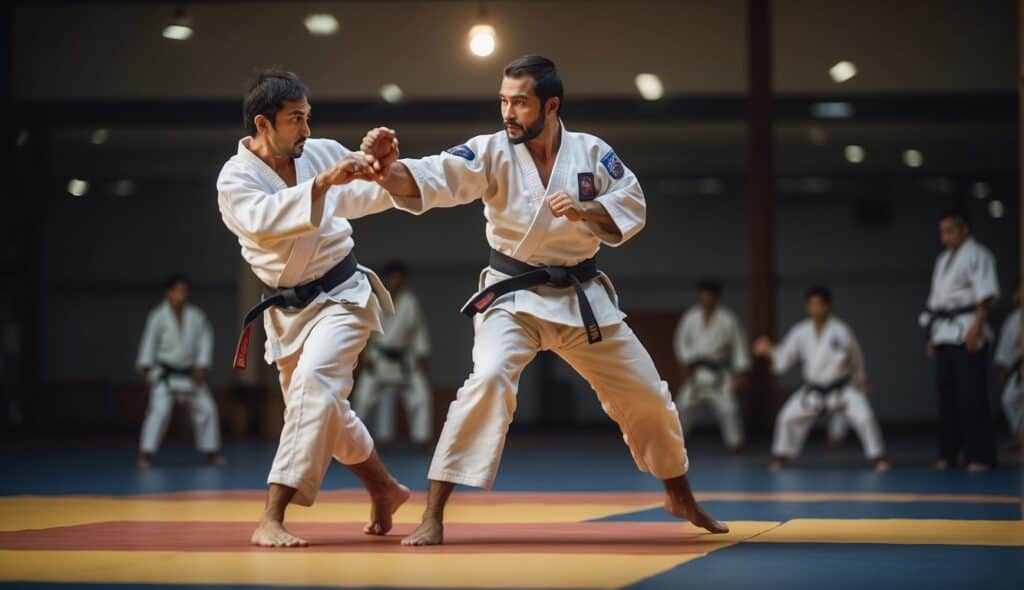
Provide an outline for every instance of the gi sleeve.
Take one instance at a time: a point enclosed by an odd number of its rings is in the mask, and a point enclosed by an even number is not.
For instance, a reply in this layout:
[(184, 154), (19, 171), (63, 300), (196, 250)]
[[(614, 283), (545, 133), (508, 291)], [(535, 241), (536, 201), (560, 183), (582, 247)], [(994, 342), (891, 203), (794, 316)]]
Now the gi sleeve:
[(975, 297), (975, 303), (980, 303), (990, 298), (998, 298), (1000, 293), (998, 283), (995, 258), (992, 254), (986, 251), (980, 251), (972, 262), (970, 270), (971, 280), (971, 287)]
[(776, 374), (781, 374), (786, 372), (799, 360), (800, 352), (799, 341), (800, 337), (799, 324), (791, 328), (781, 343), (776, 348), (773, 355), (773, 369)]
[[(363, 180), (354, 180), (345, 184), (333, 186), (328, 190), (328, 198), (336, 204), (332, 215), (349, 219), (356, 219), (389, 210), (394, 206), (390, 194), (377, 183)], [(335, 161), (339, 161), (351, 152), (337, 141), (330, 140), (326, 144)]]
[(462, 144), (448, 149), (440, 154), (417, 159), (403, 159), (399, 160), (409, 171), (420, 192), (420, 197), (405, 197), (391, 196), (397, 209), (418, 215), (434, 208), (444, 208), (467, 204), (484, 196), (491, 184), (488, 150), (492, 136), (477, 136)]
[(198, 337), (199, 339), (197, 351), (196, 367), (202, 369), (209, 369), (212, 364), (214, 341), (214, 333), (212, 325), (204, 313), (200, 311), (199, 316), (201, 321), (201, 325)]
[(864, 382), (867, 380), (866, 367), (862, 351), (858, 340), (852, 330), (848, 330), (849, 344), (848, 350), (851, 374), (855, 382)]
[(136, 367), (140, 369), (154, 367), (156, 362), (155, 358), (158, 338), (158, 322), (156, 312), (151, 312), (147, 319), (141, 339), (137, 358)]
[(295, 237), (315, 231), (319, 226), (323, 211), (323, 199), (313, 203), (312, 189), (313, 178), (280, 191), (271, 193), (266, 192), (257, 178), (239, 165), (229, 162), (221, 172), (217, 182), (218, 194), (218, 203), (221, 213), (229, 227), (238, 234), (256, 242)]
[(690, 322), (687, 321), (689, 313), (685, 312), (677, 324), (674, 336), (674, 349), (676, 358), (680, 364), (687, 364), (692, 360), (695, 355), (691, 345), (692, 340)]
[(619, 231), (619, 235), (609, 233), (595, 223), (585, 222), (588, 227), (603, 243), (613, 247), (622, 245), (638, 233), (646, 224), (646, 204), (644, 195), (638, 179), (630, 169), (623, 164), (612, 148), (602, 141), (597, 140), (590, 150), (595, 162), (595, 184), (599, 193), (595, 200), (601, 204), (612, 219)]

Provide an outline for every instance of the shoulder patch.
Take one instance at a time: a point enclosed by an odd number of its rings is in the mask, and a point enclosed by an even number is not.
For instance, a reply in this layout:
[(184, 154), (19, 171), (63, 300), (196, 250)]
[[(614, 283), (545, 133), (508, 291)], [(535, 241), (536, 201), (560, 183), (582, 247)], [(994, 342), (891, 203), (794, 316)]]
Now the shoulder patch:
[(475, 159), (476, 155), (470, 147), (466, 144), (461, 144), (450, 148), (444, 151), (450, 154), (461, 157), (467, 160), (471, 161)]
[(624, 166), (613, 150), (611, 150), (600, 159), (602, 164), (608, 171), (612, 178), (617, 180), (622, 178), (624, 174)]

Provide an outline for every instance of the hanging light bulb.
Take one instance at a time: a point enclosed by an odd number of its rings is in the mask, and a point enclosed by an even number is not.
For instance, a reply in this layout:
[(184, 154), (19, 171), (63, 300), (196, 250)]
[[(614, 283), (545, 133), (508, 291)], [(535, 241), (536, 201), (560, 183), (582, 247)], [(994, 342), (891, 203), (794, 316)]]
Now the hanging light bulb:
[(164, 28), (162, 32), (163, 37), (170, 40), (183, 41), (188, 39), (193, 35), (192, 19), (186, 15), (184, 7), (179, 5), (175, 10), (175, 18), (170, 21)]
[(468, 48), (473, 55), (480, 57), (488, 57), (493, 53), (496, 47), (496, 29), (489, 22), (488, 16), (484, 5), (480, 4), (475, 24), (470, 29), (468, 35)]

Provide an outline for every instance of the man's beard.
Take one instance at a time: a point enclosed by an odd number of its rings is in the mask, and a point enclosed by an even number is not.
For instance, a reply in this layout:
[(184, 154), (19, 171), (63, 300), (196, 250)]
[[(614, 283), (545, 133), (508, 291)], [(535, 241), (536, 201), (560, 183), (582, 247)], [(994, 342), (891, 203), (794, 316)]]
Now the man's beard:
[(508, 134), (508, 129), (505, 130), (511, 144), (522, 144), (534, 139), (540, 135), (545, 130), (545, 118), (541, 115), (532, 126), (524, 128), (521, 124), (509, 122), (504, 122), (505, 126), (510, 124), (518, 127), (523, 131), (522, 136), (515, 138)]

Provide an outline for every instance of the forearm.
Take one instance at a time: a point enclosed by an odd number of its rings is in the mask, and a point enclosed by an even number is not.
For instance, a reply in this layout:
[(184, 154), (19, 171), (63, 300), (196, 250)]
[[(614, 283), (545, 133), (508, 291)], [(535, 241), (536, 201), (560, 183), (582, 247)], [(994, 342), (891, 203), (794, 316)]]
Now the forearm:
[(405, 198), (421, 198), (421, 192), (419, 187), (408, 168), (403, 164), (399, 162), (394, 162), (390, 166), (385, 174), (377, 182), (392, 195), (396, 197)]
[(983, 325), (987, 320), (988, 314), (994, 301), (994, 298), (988, 298), (977, 305), (975, 313), (975, 319), (974, 321), (976, 325)]
[(582, 208), (581, 220), (590, 223), (595, 224), (604, 231), (614, 235), (621, 239), (622, 235), (620, 230), (609, 213), (601, 203), (596, 201), (581, 202)]

